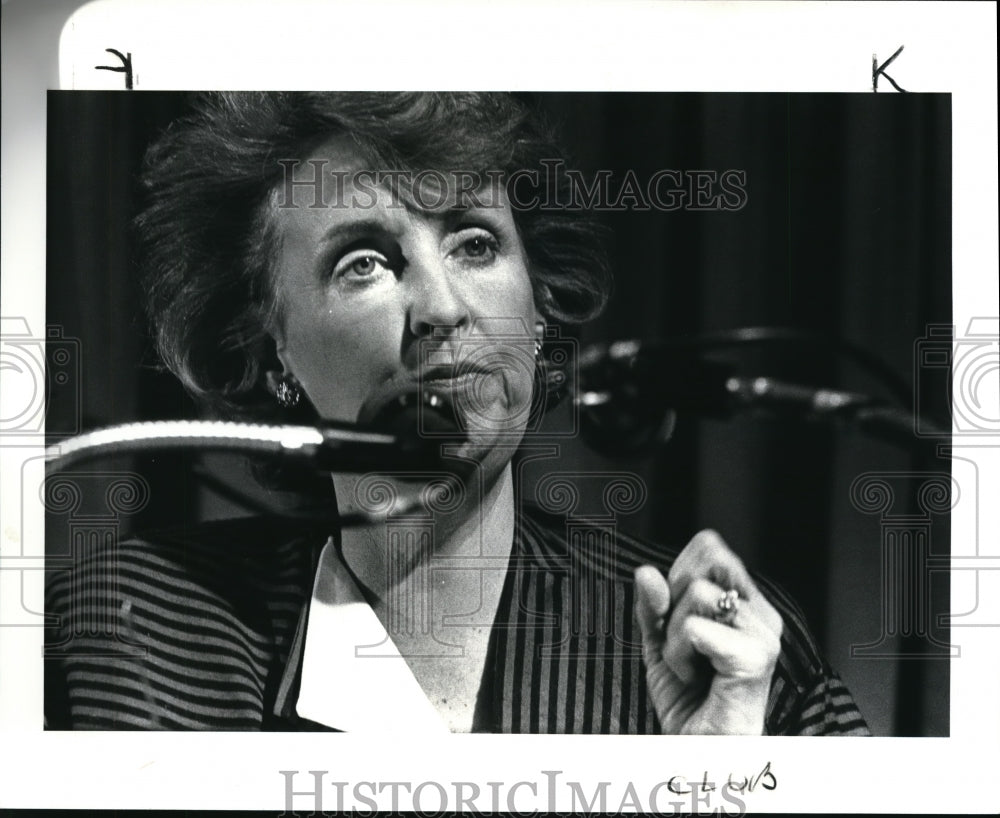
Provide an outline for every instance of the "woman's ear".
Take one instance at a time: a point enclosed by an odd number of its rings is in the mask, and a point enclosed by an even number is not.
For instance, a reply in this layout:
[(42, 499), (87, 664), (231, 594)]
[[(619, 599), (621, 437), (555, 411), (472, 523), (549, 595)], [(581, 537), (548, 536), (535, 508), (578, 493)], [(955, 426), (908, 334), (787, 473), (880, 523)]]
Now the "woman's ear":
[(283, 337), (273, 330), (269, 332), (273, 343), (273, 352), (267, 356), (267, 364), (264, 368), (265, 380), (267, 388), (272, 395), (276, 394), (281, 384), (290, 381), (295, 382), (295, 377), (288, 360)]
[(279, 386), (285, 377), (282, 371), (274, 369), (270, 369), (265, 372), (265, 378), (267, 389), (272, 395), (276, 394)]
[(533, 326), (535, 338), (544, 337), (548, 321), (544, 312), (544, 307), (536, 304), (534, 308), (534, 324)]
[(536, 319), (545, 322), (545, 317), (542, 310), (548, 311), (554, 306), (553, 301), (554, 301), (551, 289), (548, 284), (538, 282), (535, 286), (535, 309)]

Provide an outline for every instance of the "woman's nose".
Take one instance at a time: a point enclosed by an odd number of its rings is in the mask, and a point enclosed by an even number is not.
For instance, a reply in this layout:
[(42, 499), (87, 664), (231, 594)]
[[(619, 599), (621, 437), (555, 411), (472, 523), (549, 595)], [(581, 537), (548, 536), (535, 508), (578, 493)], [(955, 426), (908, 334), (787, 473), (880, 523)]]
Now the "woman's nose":
[(406, 270), (409, 274), (409, 327), (415, 337), (425, 337), (432, 334), (435, 327), (460, 328), (465, 327), (471, 323), (470, 310), (461, 290), (461, 283), (457, 273), (448, 269), (447, 261), (439, 256), (436, 250), (422, 252), (411, 258)]

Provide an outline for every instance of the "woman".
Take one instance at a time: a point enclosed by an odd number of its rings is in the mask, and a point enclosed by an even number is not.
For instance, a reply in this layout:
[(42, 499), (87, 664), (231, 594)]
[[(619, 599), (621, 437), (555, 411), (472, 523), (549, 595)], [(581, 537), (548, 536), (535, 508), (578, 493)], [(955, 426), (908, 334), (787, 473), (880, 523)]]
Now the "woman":
[[(337, 508), (381, 513), (385, 524), (337, 530), (258, 519), (162, 533), (120, 547), (111, 616), (117, 621), (117, 649), (65, 633), (52, 641), (74, 647), (50, 667), (49, 726), (88, 728), (296, 729), (749, 734), (865, 734), (867, 729), (845, 688), (820, 657), (796, 609), (777, 589), (750, 574), (717, 533), (701, 531), (679, 554), (597, 527), (592, 542), (570, 544), (565, 523), (522, 502), (512, 465), (545, 379), (547, 327), (594, 316), (609, 291), (596, 228), (539, 170), (560, 153), (535, 116), (515, 97), (485, 94), (227, 94), (204, 97), (196, 115), (169, 131), (149, 153), (146, 180), (151, 203), (139, 221), (148, 275), (149, 308), (162, 357), (192, 393), (221, 416), (278, 422), (399, 421), (441, 432), (443, 472), (332, 476)], [(50, 611), (86, 610), (100, 604), (78, 590), (107, 571), (95, 560), (81, 572), (51, 584)], [(418, 514), (400, 514), (392, 499), (419, 491), (428, 499)]]

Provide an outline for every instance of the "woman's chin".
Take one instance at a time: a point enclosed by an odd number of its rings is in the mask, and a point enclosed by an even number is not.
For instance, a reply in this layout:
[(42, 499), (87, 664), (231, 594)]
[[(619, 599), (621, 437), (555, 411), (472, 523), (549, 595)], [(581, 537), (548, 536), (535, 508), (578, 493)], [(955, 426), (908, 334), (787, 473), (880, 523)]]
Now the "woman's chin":
[(500, 428), (477, 426), (469, 423), (466, 427), (465, 439), (459, 443), (445, 446), (442, 451), (442, 460), (446, 463), (450, 460), (464, 464), (474, 472), (480, 472), (486, 480), (491, 476), (497, 476), (509, 462), (522, 441), (524, 430), (522, 425), (508, 425)]
[(461, 381), (442, 379), (419, 386), (411, 382), (390, 386), (371, 395), (359, 412), (358, 421), (381, 431), (411, 437), (415, 435), (441, 444), (435, 452), (436, 468), (454, 472), (465, 479), (476, 480), (478, 475), (487, 480), (500, 474), (523, 439), (530, 402), (530, 389), (512, 389), (513, 385), (493, 372), (489, 377), (479, 380), (476, 389), (460, 389)]

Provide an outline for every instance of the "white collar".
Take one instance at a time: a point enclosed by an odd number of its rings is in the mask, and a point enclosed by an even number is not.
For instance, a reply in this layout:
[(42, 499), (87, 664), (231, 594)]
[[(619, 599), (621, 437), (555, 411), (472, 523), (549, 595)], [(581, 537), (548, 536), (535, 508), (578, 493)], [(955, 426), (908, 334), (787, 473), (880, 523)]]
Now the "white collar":
[[(342, 731), (377, 733), (382, 732), (449, 732), (446, 724), (425, 694), (398, 649), (336, 554), (331, 537), (321, 552), (303, 636), (301, 627), (295, 640), (305, 639), (299, 692), (295, 708), (299, 716)], [(284, 674), (295, 673), (295, 662), (290, 662)]]

